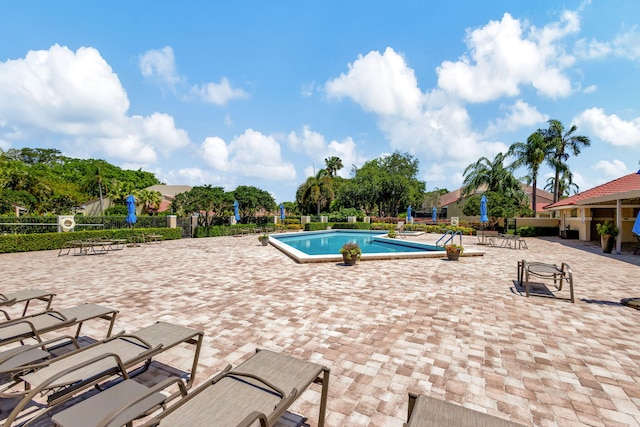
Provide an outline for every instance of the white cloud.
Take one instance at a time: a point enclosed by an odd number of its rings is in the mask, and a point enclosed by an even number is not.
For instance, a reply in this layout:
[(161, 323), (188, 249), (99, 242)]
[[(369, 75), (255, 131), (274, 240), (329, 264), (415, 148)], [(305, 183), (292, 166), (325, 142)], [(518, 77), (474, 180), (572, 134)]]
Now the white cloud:
[(506, 112), (505, 117), (504, 118), (500, 118), (490, 123), (485, 134), (490, 135), (506, 131), (513, 131), (525, 127), (530, 127), (536, 124), (543, 123), (549, 120), (549, 116), (545, 114), (540, 113), (536, 108), (531, 106), (521, 99), (516, 101), (513, 105), (506, 106), (502, 106), (502, 110)]
[(174, 52), (170, 46), (166, 46), (158, 50), (150, 50), (144, 53), (140, 58), (139, 64), (141, 72), (144, 77), (155, 79), (173, 89), (175, 89), (175, 86), (183, 80), (178, 74), (176, 69)]
[(157, 176), (162, 177), (162, 181), (170, 184), (174, 184), (196, 186), (206, 185), (221, 186), (227, 188), (231, 188), (228, 175), (217, 175), (197, 167), (191, 168), (183, 168), (171, 171), (165, 174), (158, 173)]
[(168, 87), (180, 97), (186, 97), (186, 95), (193, 95), (205, 102), (220, 105), (226, 105), (230, 100), (247, 98), (248, 94), (242, 89), (232, 87), (227, 77), (222, 77), (219, 83), (205, 83), (201, 85), (193, 85), (187, 89), (185, 95), (181, 92), (183, 87), (187, 85), (187, 78), (178, 75), (173, 49), (169, 45), (159, 50), (150, 50), (146, 52), (141, 56), (139, 64), (141, 73), (144, 77), (152, 79), (161, 84)]
[(591, 108), (579, 114), (573, 121), (578, 127), (586, 129), (586, 132), (596, 136), (609, 144), (616, 146), (630, 147), (631, 148), (640, 147), (640, 117), (634, 119), (630, 121), (626, 121), (614, 114), (607, 116), (602, 108)]
[(304, 126), (300, 135), (292, 132), (287, 136), (287, 140), (291, 148), (297, 152), (303, 152), (313, 159), (314, 164), (304, 169), (305, 176), (310, 176), (326, 166), (324, 159), (334, 156), (339, 157), (342, 161), (344, 168), (338, 171), (338, 175), (346, 178), (350, 176), (352, 165), (361, 166), (367, 159), (356, 154), (356, 145), (351, 137), (347, 137), (341, 142), (334, 140), (327, 143), (325, 137), (321, 134), (310, 129), (309, 126)]
[(111, 160), (147, 165), (156, 162), (159, 154), (169, 156), (172, 151), (190, 144), (185, 130), (176, 128), (172, 117), (165, 114), (155, 113), (150, 116), (127, 116), (129, 99), (117, 76), (95, 48), (81, 47), (75, 53), (65, 46), (53, 45), (49, 50), (29, 51), (25, 58), (0, 62), (0, 114), (3, 124), (0, 128), (0, 139), (11, 143), (37, 141), (44, 135), (54, 143), (86, 156), (100, 158), (106, 155)]
[(583, 89), (583, 93), (586, 94), (595, 93), (597, 90), (597, 85), (590, 85)]
[(629, 171), (624, 163), (625, 162), (615, 159), (611, 161), (602, 160), (596, 163), (593, 167), (593, 169), (597, 170), (600, 174), (605, 175), (608, 179), (617, 178), (626, 174), (630, 172)]
[(560, 23), (551, 23), (540, 30), (519, 21), (506, 12), (501, 21), (490, 21), (486, 26), (469, 32), (465, 41), (470, 52), (455, 62), (445, 61), (438, 69), (438, 84), (440, 88), (470, 102), (482, 102), (494, 100), (504, 96), (519, 96), (521, 85), (531, 85), (542, 95), (550, 97), (567, 96), (571, 90), (570, 80), (563, 74), (563, 70), (573, 63), (574, 58), (564, 53), (559, 45), (559, 41), (569, 34), (577, 32), (579, 25), (577, 14), (570, 12), (565, 12)]
[(585, 59), (603, 59), (609, 56), (614, 56), (636, 61), (640, 59), (640, 32), (637, 26), (634, 26), (627, 31), (618, 33), (612, 41), (600, 41), (593, 39), (588, 41), (584, 39), (579, 40), (576, 44), (576, 55)]
[(207, 137), (202, 145), (202, 156), (206, 164), (215, 169), (225, 172), (232, 172), (247, 177), (260, 178), (266, 180), (290, 180), (296, 178), (296, 172), (293, 164), (282, 161), (280, 146), (276, 139), (248, 128), (242, 135), (236, 137), (227, 145), (223, 139), (216, 137)]
[(248, 93), (241, 89), (235, 89), (231, 87), (231, 85), (226, 77), (222, 77), (220, 83), (209, 83), (199, 86), (193, 86), (190, 93), (194, 94), (204, 101), (210, 103), (218, 105), (226, 105), (230, 100), (248, 98)]
[(362, 106), (363, 109), (381, 115), (394, 115), (408, 117), (416, 117), (419, 113), (420, 106), (422, 102), (422, 94), (417, 86), (417, 82), (413, 70), (408, 67), (403, 57), (388, 47), (382, 55), (376, 51), (369, 52), (366, 56), (360, 56), (353, 64), (349, 64), (349, 72), (327, 82), (325, 88), (329, 96), (340, 99), (345, 96), (349, 97)]

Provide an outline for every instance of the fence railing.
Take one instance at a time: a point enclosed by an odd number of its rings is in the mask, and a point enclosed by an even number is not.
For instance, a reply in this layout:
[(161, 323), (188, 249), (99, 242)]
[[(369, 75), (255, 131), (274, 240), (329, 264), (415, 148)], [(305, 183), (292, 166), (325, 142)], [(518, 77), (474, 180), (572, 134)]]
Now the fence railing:
[[(21, 217), (8, 217), (0, 216), (0, 234), (26, 234), (58, 232), (58, 216), (44, 217), (23, 216)], [(108, 229), (115, 229), (128, 228), (129, 224), (126, 221), (126, 216), (102, 216), (98, 217), (82, 216), (75, 216), (74, 218), (76, 231)], [(167, 227), (167, 218), (164, 216), (138, 216), (135, 225), (136, 228), (160, 228)]]

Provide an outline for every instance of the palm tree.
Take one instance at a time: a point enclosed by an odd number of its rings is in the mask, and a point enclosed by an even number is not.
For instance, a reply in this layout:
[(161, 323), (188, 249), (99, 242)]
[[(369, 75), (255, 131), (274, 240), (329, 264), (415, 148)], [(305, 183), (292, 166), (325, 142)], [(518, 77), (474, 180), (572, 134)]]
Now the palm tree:
[(326, 170), (329, 176), (335, 176), (338, 170), (339, 170), (343, 168), (343, 164), (341, 159), (340, 158), (335, 156), (330, 156), (332, 157), (326, 158), (324, 159), (326, 166)]
[(103, 196), (104, 178), (102, 174), (99, 166), (96, 166), (85, 179), (83, 182), (82, 187), (84, 191), (93, 192), (96, 187), (98, 188), (100, 205), (100, 209), (101, 215), (104, 211), (103, 204)]
[(158, 191), (151, 191), (144, 189), (139, 191), (137, 197), (139, 201), (143, 205), (143, 209), (147, 214), (151, 208), (158, 209), (160, 204), (162, 200), (162, 194)]
[(321, 169), (316, 175), (308, 178), (297, 190), (296, 199), (297, 203), (307, 211), (314, 205), (317, 214), (320, 213), (323, 207), (328, 206), (334, 198), (333, 183), (331, 178), (325, 169)]
[(577, 129), (576, 125), (572, 125), (570, 129), (566, 132), (562, 123), (557, 120), (553, 119), (548, 121), (549, 127), (545, 133), (545, 137), (553, 147), (548, 157), (548, 161), (555, 170), (554, 193), (553, 203), (558, 201), (560, 193), (560, 174), (564, 171), (570, 172), (566, 162), (572, 152), (575, 157), (580, 153), (582, 147), (586, 147), (590, 146), (590, 140), (587, 136), (572, 135)]
[(538, 130), (529, 136), (526, 143), (521, 142), (517, 142), (511, 145), (506, 156), (514, 156), (516, 160), (508, 167), (512, 171), (521, 167), (526, 167), (530, 173), (530, 179), (533, 188), (532, 195), (532, 208), (535, 216), (536, 210), (536, 205), (537, 179), (540, 167), (549, 154), (550, 148), (549, 141), (545, 139), (543, 130)]
[[(560, 176), (559, 189), (559, 197), (567, 197), (573, 194), (577, 194), (579, 191), (579, 186), (572, 181), (573, 176), (571, 172), (567, 170), (563, 170)], [(555, 178), (553, 177), (548, 178), (544, 190), (551, 192), (555, 189)]]
[(492, 161), (485, 157), (481, 157), (477, 162), (467, 166), (464, 172), (464, 179), (461, 197), (470, 195), (483, 185), (488, 186), (487, 191), (491, 191), (498, 192), (508, 197), (522, 198), (522, 190), (520, 184), (510, 171), (504, 167), (504, 163), (506, 156), (502, 153), (498, 153)]

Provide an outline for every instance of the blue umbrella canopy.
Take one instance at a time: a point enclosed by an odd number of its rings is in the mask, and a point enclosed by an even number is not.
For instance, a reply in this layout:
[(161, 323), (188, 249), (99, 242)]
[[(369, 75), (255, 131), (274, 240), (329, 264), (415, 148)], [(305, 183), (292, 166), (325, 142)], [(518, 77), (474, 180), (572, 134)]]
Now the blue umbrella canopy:
[(235, 219), (236, 221), (240, 221), (239, 208), (239, 204), (237, 200), (235, 200), (233, 205), (234, 207), (234, 213)]
[(410, 205), (409, 205), (407, 209), (407, 220), (411, 222), (412, 216), (411, 217), (412, 209)]
[(432, 209), (432, 221), (435, 222), (437, 221), (437, 209), (435, 205)]
[(125, 219), (127, 223), (132, 225), (136, 223), (137, 219), (136, 214), (136, 200), (134, 196), (133, 195), (129, 195), (126, 199), (125, 201), (127, 206), (127, 211), (128, 213)]
[(487, 213), (487, 199), (485, 195), (482, 195), (480, 203), (480, 220), (483, 224), (484, 223), (489, 221)]
[(640, 212), (639, 212), (634, 224), (633, 229), (632, 227), (632, 232), (639, 236), (640, 236)]
[(285, 219), (285, 209), (283, 204), (281, 204), (280, 207), (280, 219), (283, 220)]

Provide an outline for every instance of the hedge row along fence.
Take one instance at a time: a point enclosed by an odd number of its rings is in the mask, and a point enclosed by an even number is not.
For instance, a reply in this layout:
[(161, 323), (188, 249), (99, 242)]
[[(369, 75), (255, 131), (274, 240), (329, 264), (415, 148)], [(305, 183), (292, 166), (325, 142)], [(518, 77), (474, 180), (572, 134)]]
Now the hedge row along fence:
[(14, 234), (6, 235), (0, 235), (0, 253), (25, 252), (47, 250), (57, 250), (64, 246), (67, 242), (73, 240), (108, 239), (130, 239), (134, 236), (147, 235), (149, 234), (160, 235), (166, 240), (173, 240), (181, 238), (181, 229), (177, 228), (136, 228), (135, 230), (127, 229), (98, 230), (61, 233)]

